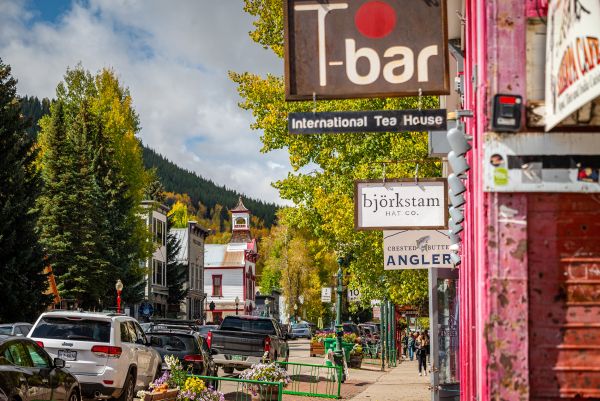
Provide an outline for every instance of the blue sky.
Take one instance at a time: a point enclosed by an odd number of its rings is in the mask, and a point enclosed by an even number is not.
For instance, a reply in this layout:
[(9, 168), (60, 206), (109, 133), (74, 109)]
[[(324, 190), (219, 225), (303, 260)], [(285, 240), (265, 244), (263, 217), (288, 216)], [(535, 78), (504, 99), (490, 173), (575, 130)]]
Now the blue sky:
[(271, 182), (284, 178), (290, 169), (286, 151), (261, 154), (260, 132), (251, 131), (252, 116), (238, 107), (239, 98), (235, 86), (227, 76), (228, 71), (283, 74), (283, 63), (273, 53), (252, 42), (247, 34), (252, 30), (252, 17), (244, 13), (242, 0), (77, 0), (0, 0), (0, 57), (11, 66), (18, 83), (19, 94), (52, 97), (67, 68), (79, 64), (94, 73), (105, 67), (114, 69), (123, 85), (130, 89), (143, 128), (139, 135), (143, 142), (179, 165), (225, 186), (233, 188), (253, 197), (281, 203), (277, 191), (270, 186)]

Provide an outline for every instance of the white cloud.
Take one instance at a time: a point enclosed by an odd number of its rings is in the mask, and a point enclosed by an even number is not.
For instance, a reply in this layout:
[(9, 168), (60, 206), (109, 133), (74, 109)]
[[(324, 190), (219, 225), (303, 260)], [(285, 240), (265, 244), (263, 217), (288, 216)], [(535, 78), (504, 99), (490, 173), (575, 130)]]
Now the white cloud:
[(284, 177), (289, 169), (289, 162), (285, 151), (262, 154), (259, 133), (250, 130), (251, 115), (237, 107), (238, 97), (235, 86), (226, 75), (229, 70), (282, 74), (282, 60), (249, 39), (252, 18), (244, 13), (242, 1), (193, 0), (172, 2), (159, 0), (94, 0), (73, 3), (68, 11), (55, 22), (37, 20), (35, 10), (28, 9), (31, 5), (22, 1), (0, 0), (0, 54), (4, 62), (12, 66), (14, 76), (19, 79), (19, 94), (52, 97), (67, 68), (81, 62), (86, 69), (95, 72), (104, 67), (113, 67), (124, 85), (129, 87), (142, 125), (140, 136), (145, 143), (178, 164), (218, 183), (261, 199), (280, 202), (277, 192), (269, 184)]

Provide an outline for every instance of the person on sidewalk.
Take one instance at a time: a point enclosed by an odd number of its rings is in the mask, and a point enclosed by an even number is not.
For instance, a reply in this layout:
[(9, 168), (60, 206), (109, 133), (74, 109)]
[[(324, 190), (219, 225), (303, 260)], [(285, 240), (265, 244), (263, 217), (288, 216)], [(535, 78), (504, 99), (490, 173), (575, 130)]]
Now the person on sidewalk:
[(403, 359), (408, 359), (408, 339), (410, 335), (408, 329), (405, 331), (404, 331), (402, 339)]
[(426, 359), (427, 355), (426, 348), (428, 344), (424, 335), (419, 335), (415, 342), (416, 353), (418, 364), (419, 376), (427, 375)]
[(410, 361), (413, 361), (415, 349), (415, 334), (413, 333), (408, 335), (408, 349), (409, 357)]

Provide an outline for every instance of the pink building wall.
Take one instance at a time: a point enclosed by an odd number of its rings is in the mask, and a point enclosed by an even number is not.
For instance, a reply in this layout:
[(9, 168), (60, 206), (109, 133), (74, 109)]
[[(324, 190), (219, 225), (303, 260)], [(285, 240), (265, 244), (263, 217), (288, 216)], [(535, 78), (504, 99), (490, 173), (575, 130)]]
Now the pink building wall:
[(467, 212), (463, 243), (463, 262), (460, 268), (461, 332), (461, 400), (529, 400), (528, 359), (526, 349), (528, 331), (527, 276), (527, 194), (483, 193), (483, 144), (485, 133), (489, 131), (490, 101), (497, 92), (526, 96), (525, 65), (525, 35), (528, 4), (522, 0), (466, 0), (465, 15), (465, 108), (474, 112), (474, 117), (466, 119), (467, 134), (473, 136), (473, 148), (469, 155), (471, 168), (468, 180)]

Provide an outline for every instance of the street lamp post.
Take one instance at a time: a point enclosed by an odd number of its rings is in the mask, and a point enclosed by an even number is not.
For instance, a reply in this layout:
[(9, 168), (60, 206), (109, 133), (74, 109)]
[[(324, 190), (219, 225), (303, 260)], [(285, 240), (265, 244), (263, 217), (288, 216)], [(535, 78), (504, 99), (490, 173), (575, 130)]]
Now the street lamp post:
[(265, 306), (266, 316), (269, 317), (270, 317), (270, 313), (269, 308), (270, 301), (267, 297), (265, 300)]
[(240, 301), (238, 296), (237, 295), (235, 299), (236, 311), (236, 315), (238, 315), (238, 311), (239, 303)]
[(118, 279), (115, 285), (115, 288), (117, 292), (117, 313), (121, 313), (121, 295), (123, 288), (123, 284), (120, 279)]
[(342, 284), (342, 273), (343, 275), (342, 267), (344, 262), (344, 258), (340, 257), (338, 259), (338, 264), (339, 266), (337, 274), (337, 287), (336, 310), (336, 335), (337, 339), (336, 346), (336, 352), (339, 356), (343, 357), (342, 344), (343, 331), (343, 327), (341, 319), (342, 309), (342, 295), (343, 291)]
[(294, 320), (297, 324), (298, 321), (297, 316), (298, 305), (296, 304), (294, 304)]

